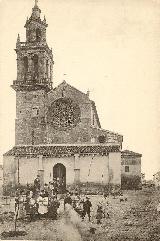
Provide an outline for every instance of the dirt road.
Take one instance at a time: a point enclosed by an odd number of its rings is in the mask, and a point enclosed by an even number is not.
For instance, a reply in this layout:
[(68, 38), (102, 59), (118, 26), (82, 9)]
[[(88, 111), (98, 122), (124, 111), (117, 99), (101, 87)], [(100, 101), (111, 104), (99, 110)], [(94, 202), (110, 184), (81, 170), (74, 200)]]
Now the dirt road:
[[(22, 221), (18, 223), (18, 230), (22, 230), (26, 231), (27, 235), (25, 236), (13, 238), (16, 240), (18, 239), (37, 240), (72, 241), (89, 241), (93, 240), (100, 241), (143, 241), (160, 241), (160, 215), (158, 215), (156, 211), (156, 207), (160, 198), (160, 194), (158, 191), (150, 190), (143, 190), (141, 191), (129, 191), (125, 193), (126, 198), (127, 196), (127, 201), (120, 202), (120, 200), (117, 196), (116, 200), (112, 197), (109, 198), (109, 207), (108, 211), (110, 217), (103, 219), (102, 224), (98, 225), (97, 226), (95, 217), (96, 213), (97, 203), (103, 199), (99, 196), (94, 196), (90, 197), (93, 205), (92, 210), (92, 215), (91, 222), (88, 222), (87, 217), (83, 222), (79, 218), (79, 222), (75, 225), (63, 223), (63, 219), (61, 212), (57, 221), (45, 220), (38, 220), (34, 222)], [(12, 218), (5, 219), (5, 215), (1, 215), (3, 224), (0, 224), (0, 234), (4, 231), (13, 230), (14, 228), (14, 224)], [(91, 228), (95, 228), (95, 235), (90, 232)], [(1, 235), (0, 239), (4, 239)], [(1, 213), (3, 211), (1, 208)]]

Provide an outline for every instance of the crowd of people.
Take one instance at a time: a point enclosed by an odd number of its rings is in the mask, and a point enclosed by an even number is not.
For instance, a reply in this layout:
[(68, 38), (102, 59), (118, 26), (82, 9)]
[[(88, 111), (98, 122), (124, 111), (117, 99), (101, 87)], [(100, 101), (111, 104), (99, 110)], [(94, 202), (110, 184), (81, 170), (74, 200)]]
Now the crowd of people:
[[(92, 204), (88, 196), (81, 196), (76, 189), (72, 192), (66, 190), (65, 194), (59, 196), (59, 191), (58, 186), (56, 180), (51, 181), (49, 184), (44, 184), (43, 190), (41, 190), (40, 178), (37, 174), (36, 180), (35, 178), (34, 183), (32, 190), (29, 188), (25, 190), (17, 190), (15, 200), (15, 214), (17, 219), (23, 219), (29, 217), (31, 222), (37, 219), (46, 218), (50, 218), (54, 220), (58, 219), (58, 210), (61, 204), (63, 205), (63, 209), (65, 212), (66, 206), (70, 205), (75, 212), (82, 218), (82, 222), (87, 215), (88, 221), (92, 220), (91, 219), (91, 210)], [(109, 217), (108, 212), (105, 212), (103, 204), (99, 202), (97, 206), (97, 212), (96, 214), (97, 224), (100, 224), (103, 217)]]

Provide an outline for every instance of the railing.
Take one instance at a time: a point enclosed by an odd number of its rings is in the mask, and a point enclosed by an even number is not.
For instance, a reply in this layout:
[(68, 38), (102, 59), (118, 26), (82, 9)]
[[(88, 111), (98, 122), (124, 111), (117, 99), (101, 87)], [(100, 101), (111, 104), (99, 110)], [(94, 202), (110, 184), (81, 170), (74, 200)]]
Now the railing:
[[(49, 48), (46, 42), (45, 41), (39, 42), (35, 41), (33, 42), (19, 42), (20, 47), (30, 46), (34, 45), (35, 46), (47, 46)], [(49, 50), (51, 51), (50, 48)]]
[(43, 85), (47, 85), (51, 86), (52, 84), (52, 82), (50, 80), (46, 79), (41, 79), (39, 80), (29, 80), (19, 81), (15, 80), (13, 81), (13, 85), (21, 86), (22, 85), (33, 85), (37, 84), (40, 85), (38, 84)]

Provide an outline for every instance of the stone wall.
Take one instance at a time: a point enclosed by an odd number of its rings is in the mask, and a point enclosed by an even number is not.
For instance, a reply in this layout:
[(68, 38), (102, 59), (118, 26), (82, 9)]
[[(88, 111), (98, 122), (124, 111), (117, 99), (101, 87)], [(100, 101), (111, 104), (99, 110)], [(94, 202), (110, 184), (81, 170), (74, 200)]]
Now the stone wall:
[[(16, 119), (15, 124), (16, 128), (15, 135), (15, 141), (16, 145), (46, 144), (50, 144), (52, 143), (56, 144), (69, 143), (67, 144), (76, 143), (99, 143), (99, 136), (105, 136), (104, 143), (116, 143), (122, 146), (122, 136), (117, 134), (100, 128), (97, 114), (95, 105), (93, 105), (93, 101), (90, 100), (87, 94), (85, 94), (77, 90), (73, 87), (64, 82), (56, 88), (48, 93), (43, 90), (29, 91), (18, 91), (16, 94)], [(48, 120), (48, 115), (50, 115), (49, 109), (52, 103), (56, 100), (62, 97), (62, 91), (65, 98), (68, 98), (74, 101), (79, 106), (81, 115), (80, 120), (76, 126), (65, 130), (55, 129), (52, 125)], [(94, 123), (92, 122), (94, 117)]]
[(64, 130), (55, 130), (52, 125), (48, 123), (47, 126), (48, 129), (47, 134), (47, 138), (49, 143), (55, 143), (53, 144), (64, 143), (99, 143), (99, 136), (105, 136), (105, 143), (116, 143), (120, 145), (122, 145), (123, 138), (119, 134), (104, 130), (100, 128), (100, 125), (94, 102), (90, 100), (88, 95), (80, 91), (69, 85), (65, 82), (61, 84), (56, 88), (52, 91), (48, 93), (48, 104), (49, 106), (55, 101), (60, 98), (62, 98), (62, 94), (63, 92), (63, 97), (71, 99), (79, 105), (81, 114), (80, 122), (77, 125), (77, 126), (71, 129)]
[(37, 91), (23, 92), (17, 92), (16, 95), (16, 111), (15, 132), (15, 144), (18, 145), (40, 144), (45, 143), (46, 139), (46, 125), (45, 121), (46, 105), (46, 101), (47, 99), (45, 91), (41, 90)]

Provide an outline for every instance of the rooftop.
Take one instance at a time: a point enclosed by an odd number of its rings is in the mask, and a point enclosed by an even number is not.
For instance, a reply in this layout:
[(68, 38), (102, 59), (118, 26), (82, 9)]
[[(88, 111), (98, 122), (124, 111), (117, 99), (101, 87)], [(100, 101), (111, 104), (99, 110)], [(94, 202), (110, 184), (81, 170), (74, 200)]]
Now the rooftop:
[(142, 154), (131, 151), (127, 150), (123, 150), (122, 153), (122, 157), (126, 156), (124, 157), (129, 156), (132, 157), (130, 156), (135, 157), (142, 157)]
[(69, 156), (76, 154), (98, 154), (105, 155), (109, 153), (110, 152), (120, 152), (120, 147), (117, 145), (109, 145), (111, 146), (103, 145), (36, 145), (32, 145), (28, 146), (15, 146), (10, 150), (3, 155), (6, 156), (23, 156), (32, 155), (37, 156), (41, 155), (45, 156), (54, 157), (61, 155), (71, 155)]

